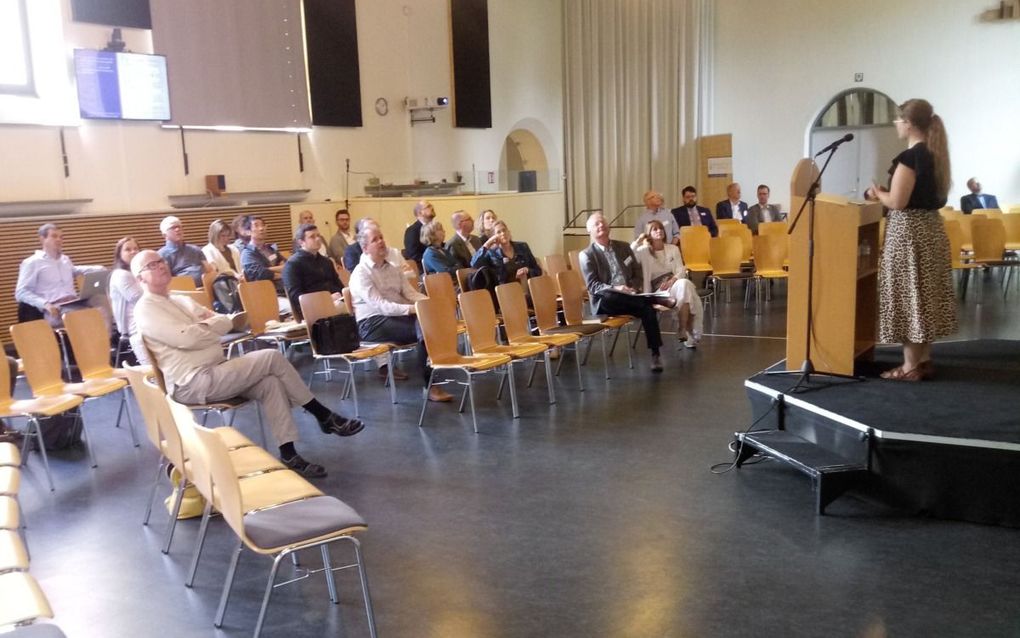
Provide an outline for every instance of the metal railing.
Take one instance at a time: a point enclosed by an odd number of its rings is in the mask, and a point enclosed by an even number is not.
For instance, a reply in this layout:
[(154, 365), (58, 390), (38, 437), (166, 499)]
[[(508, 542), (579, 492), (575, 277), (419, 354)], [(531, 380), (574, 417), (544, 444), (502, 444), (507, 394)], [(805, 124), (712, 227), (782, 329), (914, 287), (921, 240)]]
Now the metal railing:
[[(610, 228), (625, 227), (632, 227), (635, 222), (624, 219), (619, 225), (618, 223), (630, 209), (644, 209), (644, 204), (634, 204), (626, 206), (617, 213), (609, 222)], [(603, 208), (593, 208), (589, 209), (583, 209), (574, 214), (563, 228), (583, 228), (585, 224), (577, 224), (578, 219), (595, 212), (604, 213)]]

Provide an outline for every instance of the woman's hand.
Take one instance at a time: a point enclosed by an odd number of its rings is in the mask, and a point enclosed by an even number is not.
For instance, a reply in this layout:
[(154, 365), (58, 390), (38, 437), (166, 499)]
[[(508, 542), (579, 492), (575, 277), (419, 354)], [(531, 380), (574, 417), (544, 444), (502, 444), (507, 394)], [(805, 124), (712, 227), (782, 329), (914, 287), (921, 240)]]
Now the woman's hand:
[(527, 277), (529, 273), (529, 269), (526, 267), (521, 267), (516, 270), (515, 278)]
[(669, 290), (672, 285), (677, 281), (677, 278), (674, 276), (669, 279), (659, 286), (658, 291), (665, 291)]

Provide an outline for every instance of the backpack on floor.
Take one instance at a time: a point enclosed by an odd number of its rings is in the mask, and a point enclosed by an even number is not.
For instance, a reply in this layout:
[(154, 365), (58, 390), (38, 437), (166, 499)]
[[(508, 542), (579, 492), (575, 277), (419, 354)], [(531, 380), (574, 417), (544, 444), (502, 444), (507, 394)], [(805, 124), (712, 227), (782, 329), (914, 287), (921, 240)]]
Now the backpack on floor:
[(221, 274), (212, 282), (213, 301), (213, 309), (217, 312), (223, 314), (230, 314), (241, 312), (243, 308), (240, 300), (238, 279), (234, 276), (229, 274)]
[[(41, 430), (43, 442), (47, 451), (60, 450), (74, 448), (84, 448), (84, 443), (82, 437), (82, 425), (81, 420), (66, 414), (61, 414), (50, 417), (40, 418), (38, 422)], [(35, 445), (37, 440), (33, 439), (30, 444)]]

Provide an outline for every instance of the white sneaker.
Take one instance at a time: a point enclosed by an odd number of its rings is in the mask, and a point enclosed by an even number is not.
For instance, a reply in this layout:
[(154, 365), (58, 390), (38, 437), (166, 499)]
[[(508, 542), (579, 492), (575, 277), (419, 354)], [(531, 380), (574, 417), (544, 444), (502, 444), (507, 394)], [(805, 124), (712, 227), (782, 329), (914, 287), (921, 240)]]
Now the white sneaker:
[(690, 349), (696, 349), (700, 338), (700, 334), (696, 331), (692, 332), (688, 332), (687, 339), (684, 343), (685, 348)]

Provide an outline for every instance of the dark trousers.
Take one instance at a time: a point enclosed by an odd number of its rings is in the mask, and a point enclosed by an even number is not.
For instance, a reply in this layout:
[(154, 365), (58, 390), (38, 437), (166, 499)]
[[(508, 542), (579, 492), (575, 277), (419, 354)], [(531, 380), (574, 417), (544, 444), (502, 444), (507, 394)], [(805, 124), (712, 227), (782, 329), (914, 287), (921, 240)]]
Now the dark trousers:
[(427, 365), (427, 355), (420, 327), (415, 316), (411, 315), (401, 316), (384, 316), (378, 315), (358, 321), (359, 333), (362, 341), (380, 343), (392, 343), (402, 345), (417, 343), (417, 350), (418, 362), (426, 384), (432, 371)]
[(595, 296), (595, 310), (598, 314), (615, 315), (630, 315), (640, 319), (646, 335), (648, 349), (657, 353), (662, 344), (661, 334), (658, 322), (658, 314), (654, 307), (655, 303), (654, 298), (631, 295), (614, 291), (604, 291)]

